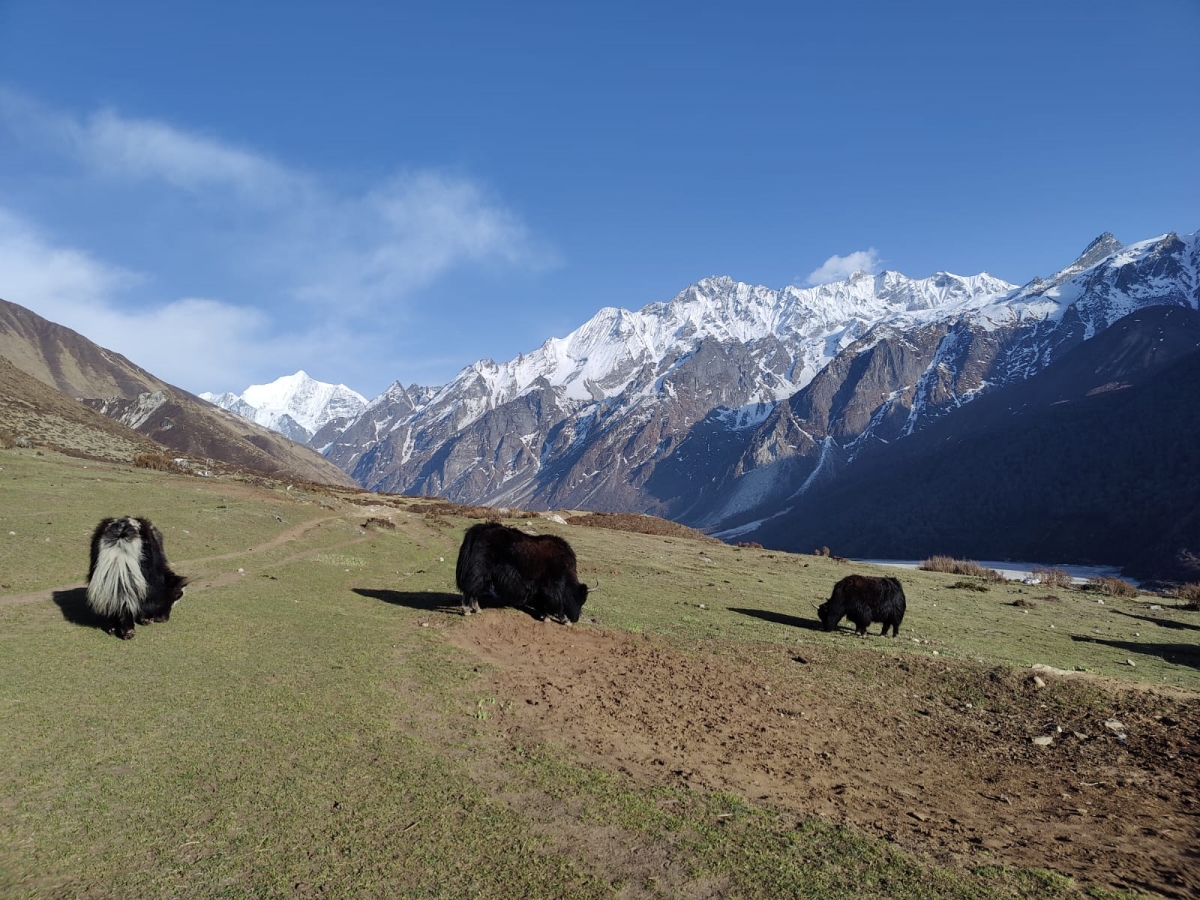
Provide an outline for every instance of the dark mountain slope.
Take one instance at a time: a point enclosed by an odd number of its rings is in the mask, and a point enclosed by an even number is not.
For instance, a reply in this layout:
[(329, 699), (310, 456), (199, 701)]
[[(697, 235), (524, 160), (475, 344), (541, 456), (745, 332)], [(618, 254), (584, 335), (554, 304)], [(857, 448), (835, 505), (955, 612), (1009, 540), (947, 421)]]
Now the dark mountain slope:
[(951, 417), (901, 442), (864, 447), (852, 476), (813, 489), (792, 508), (745, 535), (770, 546), (801, 551), (828, 544), (839, 555), (918, 558), (932, 554), (1124, 565), (1132, 574), (1194, 581), (1200, 574), (1200, 416), (1195, 409), (1200, 390), (1200, 312), (1158, 306), (1132, 314), (1070, 352), (1033, 378), (980, 398)]

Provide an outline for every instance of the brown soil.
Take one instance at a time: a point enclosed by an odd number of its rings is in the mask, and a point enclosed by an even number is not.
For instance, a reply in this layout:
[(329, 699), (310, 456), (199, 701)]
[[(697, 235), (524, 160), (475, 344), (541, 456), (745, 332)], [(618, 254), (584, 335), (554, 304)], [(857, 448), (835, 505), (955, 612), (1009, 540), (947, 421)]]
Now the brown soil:
[[(515, 701), (503, 724), (513, 742), (563, 744), (587, 762), (643, 780), (733, 792), (763, 806), (851, 825), (948, 864), (1000, 864), (1057, 871), (1087, 884), (1157, 892), (1170, 897), (1196, 897), (1200, 891), (1200, 709), (1195, 697), (1136, 690), (1045, 672), (1036, 673), (894, 652), (876, 636), (868, 647), (851, 637), (836, 648), (724, 645), (687, 650), (660, 639), (584, 626), (569, 628), (542, 623), (514, 610), (489, 610), (451, 631), (451, 639), (494, 666), (487, 677), (498, 698)], [(1039, 735), (1054, 738), (1048, 747), (1031, 743)], [(1122, 736), (1104, 723), (1119, 719)]]

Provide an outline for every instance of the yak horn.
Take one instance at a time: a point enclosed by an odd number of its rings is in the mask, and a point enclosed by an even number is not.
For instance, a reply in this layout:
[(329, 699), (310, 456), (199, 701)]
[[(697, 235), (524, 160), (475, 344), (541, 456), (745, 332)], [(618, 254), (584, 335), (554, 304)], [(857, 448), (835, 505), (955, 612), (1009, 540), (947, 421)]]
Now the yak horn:
[(588, 587), (588, 593), (591, 594), (599, 591), (600, 587), (599, 583), (595, 583), (597, 585)]
[(815, 603), (812, 603), (813, 608), (819, 611), (819, 605)]

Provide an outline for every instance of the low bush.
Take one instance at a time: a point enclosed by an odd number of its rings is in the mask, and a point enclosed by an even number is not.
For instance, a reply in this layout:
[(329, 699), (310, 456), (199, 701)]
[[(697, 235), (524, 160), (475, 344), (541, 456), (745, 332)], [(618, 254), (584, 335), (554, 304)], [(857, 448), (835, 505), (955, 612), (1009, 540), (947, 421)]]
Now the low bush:
[(1120, 578), (1109, 576), (1093, 577), (1085, 584), (1083, 589), (1090, 592), (1102, 593), (1108, 596), (1130, 598), (1138, 596), (1139, 592), (1138, 588), (1131, 583)]
[(176, 461), (174, 457), (168, 454), (159, 452), (146, 452), (135, 456), (133, 462), (135, 467), (170, 472), (177, 472), (188, 471)]
[(988, 585), (978, 581), (972, 581), (960, 580), (950, 585), (950, 589), (962, 589), (980, 592), (985, 592), (989, 590)]
[(1174, 589), (1174, 596), (1184, 602), (1185, 608), (1193, 610), (1200, 610), (1200, 582), (1194, 582), (1181, 585)]
[(976, 562), (967, 560), (961, 560), (946, 556), (933, 556), (921, 562), (918, 568), (923, 570), (982, 578), (987, 582), (1000, 583), (1005, 581), (1004, 577), (996, 570), (983, 566)]
[(1062, 569), (1057, 567), (1034, 566), (1031, 571), (1032, 576), (1041, 584), (1053, 587), (1067, 588), (1072, 586), (1073, 582), (1069, 573)]

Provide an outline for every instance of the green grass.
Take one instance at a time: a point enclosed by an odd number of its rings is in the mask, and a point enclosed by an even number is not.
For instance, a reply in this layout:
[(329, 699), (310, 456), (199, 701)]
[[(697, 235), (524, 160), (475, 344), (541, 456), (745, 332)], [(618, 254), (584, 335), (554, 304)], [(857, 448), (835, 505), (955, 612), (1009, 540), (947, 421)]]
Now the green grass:
[[(388, 508), (397, 529), (361, 529), (370, 510), (323, 493), (189, 477), (18, 451), (0, 451), (0, 815), (0, 897), (653, 897), (657, 896), (987, 898), (1083, 896), (1071, 881), (1037, 871), (947, 869), (849, 828), (763, 809), (734, 796), (647, 785), (581, 764), (552, 746), (511, 747), (492, 728), (506, 701), (481, 690), (479, 663), (443, 639), (461, 621), (440, 611), (454, 605), (453, 562), (465, 523)], [(798, 627), (846, 569), (832, 561), (590, 529), (569, 532), (581, 560), (615, 560), (582, 573), (601, 587), (584, 610), (603, 627), (663, 635), (692, 650), (771, 644), (844, 646), (1023, 665), (1037, 662), (1189, 687), (1198, 687), (1197, 666), (1172, 665), (1164, 656), (1071, 640), (1073, 633), (1125, 642), (1136, 629), (1184, 655), (1191, 634), (1127, 616), (1180, 619), (1180, 611), (1145, 612), (1145, 603), (1062, 595), (1027, 611), (1007, 605), (1030, 590), (996, 585), (986, 596), (951, 590), (949, 575), (905, 573), (910, 611), (898, 640), (861, 640)], [(149, 515), (163, 531), (172, 565), (194, 583), (168, 624), (140, 628), (127, 643), (70, 620), (57, 603), (30, 594), (82, 585), (90, 530), (104, 515)]]

